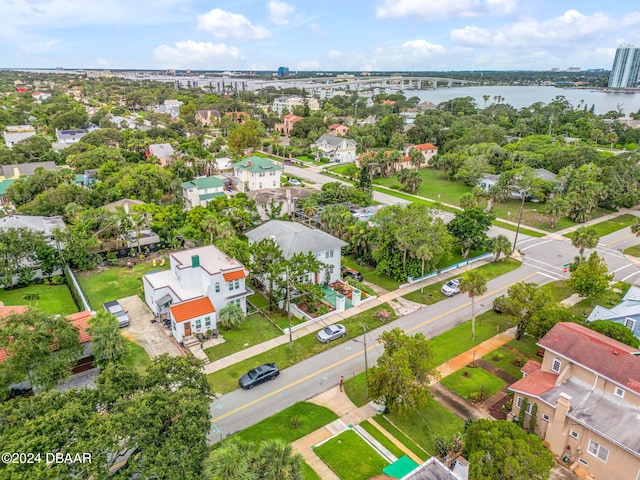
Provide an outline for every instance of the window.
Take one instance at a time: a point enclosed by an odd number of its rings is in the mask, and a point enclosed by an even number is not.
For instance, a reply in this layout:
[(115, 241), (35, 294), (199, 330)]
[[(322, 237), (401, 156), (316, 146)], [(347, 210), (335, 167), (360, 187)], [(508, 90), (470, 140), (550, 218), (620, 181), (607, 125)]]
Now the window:
[(602, 461), (606, 462), (608, 457), (609, 451), (605, 448), (594, 441), (590, 440), (587, 448), (588, 452)]
[(533, 403), (528, 403), (526, 412), (527, 414), (531, 414), (533, 409)]
[(625, 392), (622, 388), (618, 387), (616, 387), (614, 391), (614, 393), (615, 395), (621, 397), (619, 398), (624, 398), (624, 394)]
[(239, 280), (235, 280), (234, 283), (234, 289), (236, 289), (236, 290), (240, 288), (240, 282)]
[(627, 317), (624, 322), (625, 327), (633, 331), (635, 326), (636, 321), (634, 319)]
[(561, 362), (558, 358), (554, 358), (551, 369), (553, 372), (558, 373), (560, 370), (561, 366)]
[(577, 439), (579, 438), (579, 436), (578, 432), (577, 432), (572, 429), (571, 429), (569, 433), (569, 434), (572, 438)]
[(211, 318), (209, 317), (205, 317), (205, 326), (208, 327), (211, 325)]
[(578, 461), (582, 464), (586, 466), (588, 466), (588, 462), (581, 458), (579, 458)]
[(215, 293), (219, 293), (220, 291), (220, 284), (219, 282), (215, 284)]
[(325, 252), (325, 257), (326, 259), (333, 258), (334, 256), (334, 250), (329, 250)]
[(543, 421), (549, 422), (550, 420), (550, 416), (548, 414), (544, 413), (543, 413), (541, 417)]
[(234, 290), (234, 283), (235, 282), (232, 281), (228, 282), (228, 290), (230, 290), (230, 291)]
[(259, 172), (259, 177), (263, 177), (265, 176), (265, 172)]
[(195, 328), (197, 329), (201, 329), (202, 325), (202, 323), (201, 319), (197, 319), (195, 322)]
[(519, 409), (521, 407), (522, 401), (522, 397), (517, 397), (516, 401), (516, 405)]
[(262, 182), (259, 182), (259, 189), (263, 188), (262, 187)]
[(276, 185), (276, 181), (275, 180), (271, 183), (273, 183), (273, 187), (277, 186)]

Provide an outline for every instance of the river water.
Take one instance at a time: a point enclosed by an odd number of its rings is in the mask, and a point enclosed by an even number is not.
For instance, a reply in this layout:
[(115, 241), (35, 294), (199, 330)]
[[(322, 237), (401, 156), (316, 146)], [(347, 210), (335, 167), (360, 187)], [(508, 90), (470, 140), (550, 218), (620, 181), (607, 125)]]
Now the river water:
[(494, 95), (503, 97), (502, 103), (510, 105), (517, 109), (530, 106), (538, 101), (547, 104), (554, 100), (556, 96), (564, 96), (574, 108), (582, 108), (586, 104), (588, 109), (593, 105), (596, 114), (602, 114), (620, 109), (627, 116), (640, 110), (640, 91), (636, 93), (608, 93), (603, 91), (573, 88), (558, 88), (550, 86), (470, 86), (466, 87), (441, 88), (425, 90), (405, 90), (404, 94), (408, 98), (416, 96), (423, 101), (429, 101), (438, 104), (454, 98), (465, 97), (469, 96), (474, 98), (479, 109), (485, 107), (483, 96), (487, 95), (490, 97), (485, 106), (495, 102)]

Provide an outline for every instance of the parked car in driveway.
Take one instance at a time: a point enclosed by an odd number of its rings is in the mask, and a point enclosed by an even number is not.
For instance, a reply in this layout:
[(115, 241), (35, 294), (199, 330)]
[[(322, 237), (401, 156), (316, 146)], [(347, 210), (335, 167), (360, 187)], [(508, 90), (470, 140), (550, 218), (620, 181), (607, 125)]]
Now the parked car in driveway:
[(274, 363), (269, 363), (258, 366), (252, 369), (248, 372), (240, 377), (239, 382), (240, 387), (244, 389), (251, 389), (255, 386), (260, 384), (266, 381), (275, 379), (280, 373), (278, 366)]
[(335, 324), (326, 327), (318, 332), (317, 337), (318, 340), (323, 343), (329, 343), (327, 342), (346, 336), (346, 328), (341, 324)]
[(342, 267), (341, 271), (342, 273), (342, 278), (345, 278), (349, 277), (353, 278), (358, 281), (362, 281), (363, 280), (363, 276), (359, 271), (346, 267)]
[(103, 304), (103, 308), (108, 312), (115, 316), (121, 328), (130, 325), (130, 320), (126, 312), (119, 303), (118, 301), (111, 301)]
[(450, 297), (460, 293), (460, 278), (455, 279), (451, 280), (441, 287), (441, 292), (442, 294)]

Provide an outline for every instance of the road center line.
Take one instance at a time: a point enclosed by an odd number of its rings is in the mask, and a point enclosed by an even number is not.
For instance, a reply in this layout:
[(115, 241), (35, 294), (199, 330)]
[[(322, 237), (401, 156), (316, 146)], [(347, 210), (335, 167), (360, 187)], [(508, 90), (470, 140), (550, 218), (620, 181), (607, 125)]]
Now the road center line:
[[(305, 381), (312, 378), (363, 354), (364, 352), (360, 351), (351, 355), (321, 369), (315, 372), (290, 383), (270, 393), (249, 402), (211, 420), (211, 424), (217, 422), (227, 417), (265, 400)], [(423, 322), (404, 331), (408, 333), (416, 330), (440, 319), (446, 316), (459, 311), (470, 306), (471, 302), (468, 302)], [(539, 274), (539, 272), (535, 272), (513, 283), (500, 288), (488, 293), (483, 296), (478, 298), (477, 300), (483, 299), (507, 289), (515, 283), (523, 282)], [(377, 343), (367, 348), (367, 352), (379, 347), (383, 343)]]

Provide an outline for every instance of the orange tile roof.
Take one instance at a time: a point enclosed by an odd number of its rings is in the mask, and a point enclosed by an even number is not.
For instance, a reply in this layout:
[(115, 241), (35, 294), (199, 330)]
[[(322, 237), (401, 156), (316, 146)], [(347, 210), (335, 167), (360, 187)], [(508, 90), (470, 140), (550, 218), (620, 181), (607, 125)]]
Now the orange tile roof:
[(541, 370), (542, 364), (539, 362), (534, 360), (530, 360), (522, 367), (521, 371), (527, 375), (533, 373), (533, 372)]
[(223, 277), (225, 281), (229, 282), (230, 281), (241, 279), (246, 277), (245, 271), (243, 270), (238, 270), (230, 272), (226, 273), (223, 273)]
[[(90, 327), (89, 320), (93, 315), (93, 313), (89, 311), (83, 311), (66, 316), (65, 318), (69, 319), (71, 324), (77, 328), (79, 333), (79, 340), (81, 344), (89, 342), (93, 339), (92, 338), (88, 331)], [(0, 318), (7, 316), (8, 314), (15, 313), (20, 314), (26, 312), (29, 308), (26, 306), (12, 306), (7, 307), (0, 307)], [(10, 356), (2, 349), (0, 349), (0, 363)], [(7, 311), (13, 308), (15, 311)]]
[(549, 390), (555, 387), (555, 383), (558, 378), (558, 375), (553, 373), (540, 370), (531, 373), (512, 384), (509, 388), (511, 390), (538, 397), (540, 396)]
[(438, 148), (434, 145), (429, 143), (424, 143), (426, 144), (419, 144), (414, 146), (414, 148), (420, 151), (431, 150), (437, 149)]
[(215, 312), (215, 308), (208, 297), (204, 297), (198, 299), (181, 303), (170, 307), (170, 309), (172, 316), (176, 322), (181, 322), (207, 314)]

